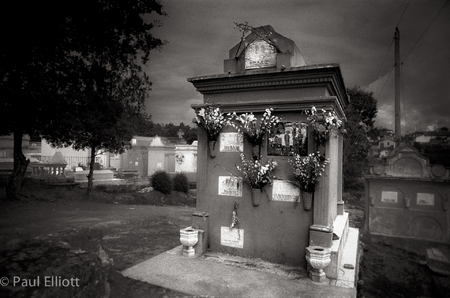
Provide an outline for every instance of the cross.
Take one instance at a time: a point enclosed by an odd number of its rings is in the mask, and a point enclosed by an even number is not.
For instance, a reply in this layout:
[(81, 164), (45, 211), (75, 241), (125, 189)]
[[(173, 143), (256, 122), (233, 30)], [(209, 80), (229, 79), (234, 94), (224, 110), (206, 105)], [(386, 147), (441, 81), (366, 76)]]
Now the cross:
[(183, 130), (180, 129), (177, 133), (177, 134), (180, 139), (183, 138), (184, 134)]

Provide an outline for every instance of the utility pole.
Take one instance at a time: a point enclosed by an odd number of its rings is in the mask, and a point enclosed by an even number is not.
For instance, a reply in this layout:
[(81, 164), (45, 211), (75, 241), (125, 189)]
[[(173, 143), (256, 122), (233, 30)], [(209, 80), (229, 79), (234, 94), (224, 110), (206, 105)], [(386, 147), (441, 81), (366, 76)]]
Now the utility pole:
[(401, 122), (400, 99), (400, 62), (400, 34), (397, 26), (396, 28), (394, 37), (395, 41), (395, 138), (397, 142), (400, 142), (401, 136)]

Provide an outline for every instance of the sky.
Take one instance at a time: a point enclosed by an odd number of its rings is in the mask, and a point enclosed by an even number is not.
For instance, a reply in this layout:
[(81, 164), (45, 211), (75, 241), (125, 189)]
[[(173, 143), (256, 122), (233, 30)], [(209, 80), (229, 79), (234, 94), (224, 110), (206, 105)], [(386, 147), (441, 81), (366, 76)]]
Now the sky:
[(375, 126), (394, 129), (394, 101), (395, 95), (394, 46), (393, 39), (396, 25), (400, 30), (401, 95), (402, 134), (418, 131), (425, 131), (450, 126), (450, 0), (363, 0), (283, 0), (279, 1), (267, 0), (160, 0), (168, 16), (149, 15), (148, 20), (159, 20), (162, 26), (151, 30), (152, 35), (167, 41), (160, 51), (151, 51), (148, 73), (153, 84), (152, 89), (146, 102), (147, 110), (155, 123), (192, 124), (194, 113), (190, 105), (201, 103), (203, 97), (187, 79), (193, 77), (223, 73), (223, 60), (228, 59), (228, 51), (240, 41), (241, 33), (233, 24), (246, 22), (255, 27), (270, 25), (280, 34), (294, 41), (308, 64), (339, 63), (346, 87), (359, 87), (374, 94), (378, 110)]

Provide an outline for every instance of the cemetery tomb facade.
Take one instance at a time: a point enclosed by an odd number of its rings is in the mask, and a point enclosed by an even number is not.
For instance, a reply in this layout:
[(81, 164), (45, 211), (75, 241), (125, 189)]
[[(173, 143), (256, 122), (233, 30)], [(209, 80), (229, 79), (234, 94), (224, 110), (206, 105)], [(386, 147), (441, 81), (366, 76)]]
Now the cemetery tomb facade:
[(373, 235), (391, 238), (398, 238), (408, 249), (415, 250), (419, 249), (416, 241), (440, 243), (448, 246), (450, 242), (450, 227), (449, 194), (450, 184), (449, 170), (438, 164), (431, 165), (428, 159), (420, 155), (415, 148), (409, 145), (401, 145), (392, 152), (383, 162), (375, 164), (370, 168), (370, 175), (365, 175), (366, 197), (366, 214), (365, 229)]
[[(197, 197), (196, 214), (204, 214), (202, 222), (194, 215), (193, 227), (205, 230), (206, 244), (210, 250), (242, 256), (260, 258), (277, 263), (306, 266), (306, 248), (310, 246), (331, 247), (333, 243), (334, 222), (344, 212), (338, 208), (342, 201), (342, 135), (334, 131), (324, 145), (318, 146), (305, 110), (310, 110), (314, 107), (335, 112), (338, 118), (345, 119), (343, 110), (349, 102), (341, 72), (338, 64), (307, 65), (293, 41), (277, 33), (269, 26), (263, 26), (267, 35), (263, 38), (254, 32), (245, 38), (246, 43), (239, 43), (229, 51), (229, 59), (224, 60), (224, 74), (201, 76), (188, 79), (203, 96), (203, 104), (191, 106), (198, 113), (208, 107), (217, 107), (226, 115), (234, 112), (238, 115), (252, 112), (256, 117), (258, 126), (266, 109), (272, 108), (274, 114), (282, 120), (267, 133), (261, 146), (256, 149), (263, 164), (273, 159), (277, 164), (273, 172), (275, 178), (272, 185), (268, 184), (259, 191), (260, 201), (256, 205), (252, 200), (252, 188), (246, 184), (236, 166), (242, 166), (241, 153), (250, 160), (255, 156), (255, 146), (233, 126), (226, 125), (221, 129), (215, 144), (215, 157), (211, 157), (208, 135), (204, 127), (199, 123), (197, 165)], [(307, 210), (303, 205), (307, 195), (293, 183), (293, 170), (290, 164), (294, 154), (306, 156), (319, 150), (330, 160), (315, 190), (311, 209)], [(270, 42), (265, 41), (270, 35)]]

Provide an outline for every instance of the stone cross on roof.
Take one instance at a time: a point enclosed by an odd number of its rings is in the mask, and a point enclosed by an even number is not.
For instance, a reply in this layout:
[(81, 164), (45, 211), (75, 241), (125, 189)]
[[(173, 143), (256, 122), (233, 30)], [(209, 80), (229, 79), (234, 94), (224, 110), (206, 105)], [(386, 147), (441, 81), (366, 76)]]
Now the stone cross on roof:
[(184, 134), (185, 134), (183, 130), (180, 129), (177, 133), (177, 134), (180, 139), (183, 138)]

